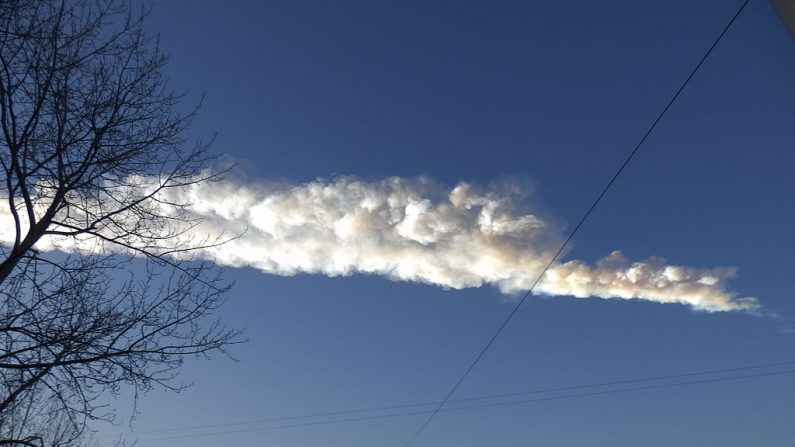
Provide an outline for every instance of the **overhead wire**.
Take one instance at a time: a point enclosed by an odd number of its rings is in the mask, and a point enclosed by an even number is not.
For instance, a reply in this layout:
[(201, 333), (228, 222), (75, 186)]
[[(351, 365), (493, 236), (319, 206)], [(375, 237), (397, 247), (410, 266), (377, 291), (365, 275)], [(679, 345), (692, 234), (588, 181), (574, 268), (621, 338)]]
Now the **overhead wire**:
[(652, 123), (615, 173), (585, 213), (560, 247), (527, 291), (513, 308), (484, 346), (429, 416), (414, 433), (404, 447), (410, 447), (421, 434), (457, 390), (519, 310), (549, 269), (554, 263), (601, 201), (658, 124), (680, 95), (723, 37), (735, 22), (747, 5), (750, 0), (744, 0), (732, 18), (725, 26), (678, 89)]
[[(451, 399), (448, 403), (456, 403), (461, 404), (480, 401), (567, 391), (649, 382), (740, 372), (745, 371), (786, 367), (795, 365), (795, 361), (782, 361), (754, 365), (696, 371), (681, 373), (640, 377), (625, 379), (538, 389), (516, 392), (484, 395), (458, 399)], [(383, 412), (436, 405), (438, 401), (385, 406), (312, 413), (296, 415), (256, 419), (223, 423), (197, 425), (180, 427), (174, 427), (140, 431), (134, 433), (102, 436), (104, 438), (123, 436), (153, 435), (163, 433), (198, 430), (214, 429), (227, 427), (280, 422), (295, 420), (342, 416), (363, 413)], [(428, 414), (431, 410), (424, 410), (410, 413), (401, 413), (401, 415), (420, 414)], [(777, 373), (779, 371), (768, 371), (764, 374), (772, 372)], [(368, 419), (373, 416), (362, 416)]]
[[(534, 403), (591, 397), (661, 389), (685, 386), (777, 376), (795, 374), (795, 369), (785, 370), (696, 380), (609, 390), (604, 390), (516, 400), (504, 402), (496, 402), (475, 404), (444, 408), (439, 412), (451, 412), (510, 406)], [(414, 410), (394, 413), (342, 418), (328, 420), (303, 422), (252, 428), (198, 433), (194, 433), (136, 440), (143, 445), (149, 442), (156, 442), (212, 436), (218, 436), (315, 426), (330, 425), (355, 422), (422, 415), (431, 413), (433, 410)]]

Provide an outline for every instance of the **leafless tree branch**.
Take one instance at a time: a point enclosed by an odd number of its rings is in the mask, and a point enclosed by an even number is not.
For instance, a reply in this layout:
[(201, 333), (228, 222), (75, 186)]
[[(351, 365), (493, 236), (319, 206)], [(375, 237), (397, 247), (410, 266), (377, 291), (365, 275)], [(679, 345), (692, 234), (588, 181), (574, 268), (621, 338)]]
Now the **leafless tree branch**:
[(0, 445), (63, 446), (85, 443), (89, 421), (115, 419), (102, 398), (129, 385), (137, 394), (158, 385), (173, 390), (184, 386), (174, 381), (186, 357), (225, 353), (229, 346), (241, 341), (239, 331), (225, 327), (215, 317), (230, 287), (213, 265), (195, 260), (193, 253), (225, 242), (221, 234), (198, 240), (189, 236), (201, 222), (189, 212), (191, 204), (178, 193), (200, 183), (217, 181), (225, 171), (217, 168), (205, 142), (188, 145), (183, 137), (198, 108), (176, 112), (183, 96), (172, 91), (162, 73), (168, 59), (142, 28), (149, 10), (138, 10), (125, 0), (0, 0), (0, 217), (5, 228), (0, 233)]

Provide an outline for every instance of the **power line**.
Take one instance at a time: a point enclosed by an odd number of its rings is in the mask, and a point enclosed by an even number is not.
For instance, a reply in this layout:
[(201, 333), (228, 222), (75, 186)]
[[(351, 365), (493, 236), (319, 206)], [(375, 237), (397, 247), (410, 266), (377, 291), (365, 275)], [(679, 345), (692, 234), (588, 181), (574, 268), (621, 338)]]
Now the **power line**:
[[(791, 374), (795, 374), (795, 369), (726, 377), (705, 379), (654, 385), (650, 385), (612, 390), (606, 390), (546, 397), (516, 400), (512, 401), (487, 403), (461, 406), (443, 409), (439, 412), (450, 412), (500, 407), (542, 402), (600, 396), (694, 385), (776, 376)], [(321, 421), (315, 421), (254, 428), (179, 435), (138, 440), (141, 443), (165, 441), (211, 436), (219, 436), (235, 434), (269, 431), (274, 430), (326, 425), (420, 415), (432, 413), (434, 410), (415, 410), (388, 414), (354, 417)]]
[[(728, 368), (714, 369), (672, 374), (642, 377), (584, 384), (545, 388), (525, 391), (478, 396), (461, 399), (452, 399), (447, 403), (463, 403), (539, 394), (595, 388), (610, 386), (684, 378), (754, 370), (775, 368), (795, 365), (795, 361), (786, 361)], [(408, 404), (363, 408), (358, 409), (312, 413), (300, 415), (285, 416), (215, 424), (208, 424), (179, 427), (164, 428), (137, 432), (135, 435), (153, 435), (151, 434), (218, 428), (306, 419), (350, 415), (360, 413), (366, 413), (381, 412), (436, 405), (440, 402), (419, 402)], [(100, 438), (109, 438), (132, 435), (119, 434), (102, 436)], [(422, 410), (415, 414), (427, 414), (431, 410)], [(373, 416), (364, 416), (368, 419)]]
[[(697, 371), (682, 373), (651, 376), (558, 387), (554, 387), (516, 392), (486, 395), (457, 399), (451, 399), (448, 403), (462, 403), (547, 393), (578, 390), (592, 388), (676, 379), (691, 377), (731, 373), (735, 372), (774, 368), (795, 365), (795, 361), (785, 361), (745, 366)], [(165, 428), (137, 432), (136, 435), (142, 435), (227, 427), (305, 419), (340, 416), (362, 413), (382, 412), (396, 410), (437, 405), (439, 401), (396, 405), (313, 413), (297, 415), (257, 419), (224, 423)], [(423, 410), (416, 414), (427, 414), (430, 410)], [(115, 437), (118, 435), (108, 435), (101, 438)]]
[(443, 409), (442, 411), (452, 411), (494, 407), (523, 404), (535, 402), (551, 401), (558, 400), (605, 395), (615, 394), (639, 391), (669, 388), (681, 386), (701, 384), (766, 377), (782, 375), (795, 373), (795, 370), (783, 370), (770, 372), (720, 378), (703, 379), (699, 380), (666, 384), (652, 385), (614, 390), (608, 390), (548, 397), (544, 398), (536, 398), (505, 402), (491, 403)]
[(660, 113), (628, 156), (595, 200), (534, 282), (491, 337), (486, 344), (434, 410), (404, 446), (410, 447), (449, 400), (505, 328), (531, 293), (571, 240), (591, 214), (655, 128), (708, 57), (748, 4), (750, 0), (744, 0), (737, 11), (720, 33), (706, 52)]
[(480, 400), (503, 398), (525, 395), (538, 394), (551, 392), (570, 391), (579, 389), (596, 388), (608, 386), (621, 385), (636, 383), (666, 380), (689, 377), (720, 374), (758, 369), (764, 369), (784, 366), (795, 365), (795, 362), (779, 362), (759, 365), (729, 368), (687, 373), (663, 375), (629, 379), (581, 385), (566, 386), (562, 387), (511, 393), (507, 393), (476, 397), (459, 399), (452, 399), (447, 403), (464, 402), (468, 402)]

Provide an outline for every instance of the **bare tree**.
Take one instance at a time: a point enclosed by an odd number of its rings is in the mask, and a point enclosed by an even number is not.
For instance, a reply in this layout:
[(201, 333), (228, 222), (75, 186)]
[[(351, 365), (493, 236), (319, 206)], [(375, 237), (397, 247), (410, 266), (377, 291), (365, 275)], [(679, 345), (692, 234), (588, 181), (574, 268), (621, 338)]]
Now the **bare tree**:
[(188, 212), (189, 203), (178, 192), (220, 178), (205, 144), (186, 145), (184, 134), (196, 110), (178, 113), (180, 97), (170, 90), (162, 72), (168, 60), (143, 30), (144, 11), (138, 12), (127, 1), (105, 0), (0, 0), (0, 227), (0, 445), (71, 445), (81, 439), (90, 420), (113, 420), (113, 412), (105, 407), (103, 396), (129, 384), (136, 394), (157, 385), (179, 389), (175, 378), (186, 355), (204, 356), (239, 341), (239, 333), (222, 326), (214, 317), (229, 288), (215, 267), (193, 259), (192, 253), (220, 243), (218, 234), (199, 241), (185, 236), (201, 223)]
[(3, 412), (2, 427), (0, 445), (37, 447), (48, 446), (74, 446), (87, 444), (87, 439), (83, 434), (80, 426), (75, 425), (69, 419), (69, 415), (47, 401), (50, 394), (44, 392), (28, 392), (22, 397), (16, 400), (12, 407), (7, 409)]

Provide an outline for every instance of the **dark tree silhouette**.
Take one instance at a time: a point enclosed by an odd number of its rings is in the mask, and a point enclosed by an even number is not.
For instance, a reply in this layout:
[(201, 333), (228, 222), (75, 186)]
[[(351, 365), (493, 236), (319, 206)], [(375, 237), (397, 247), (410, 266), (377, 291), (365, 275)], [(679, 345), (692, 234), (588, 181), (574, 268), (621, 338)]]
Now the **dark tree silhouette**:
[(229, 288), (214, 266), (193, 259), (192, 254), (221, 242), (218, 235), (200, 241), (186, 236), (201, 222), (186, 212), (190, 204), (173, 193), (202, 182), (217, 181), (222, 171), (213, 170), (206, 143), (187, 144), (183, 137), (196, 110), (177, 113), (181, 97), (170, 90), (162, 72), (168, 60), (142, 29), (146, 11), (139, 11), (125, 0), (68, 0), (60, 1), (0, 0), (0, 229), (0, 445), (73, 445), (83, 438), (90, 420), (113, 420), (114, 416), (103, 404), (106, 393), (118, 393), (126, 384), (138, 393), (157, 385), (180, 388), (174, 380), (186, 355), (205, 356), (239, 341), (239, 333), (220, 324), (214, 315)]

